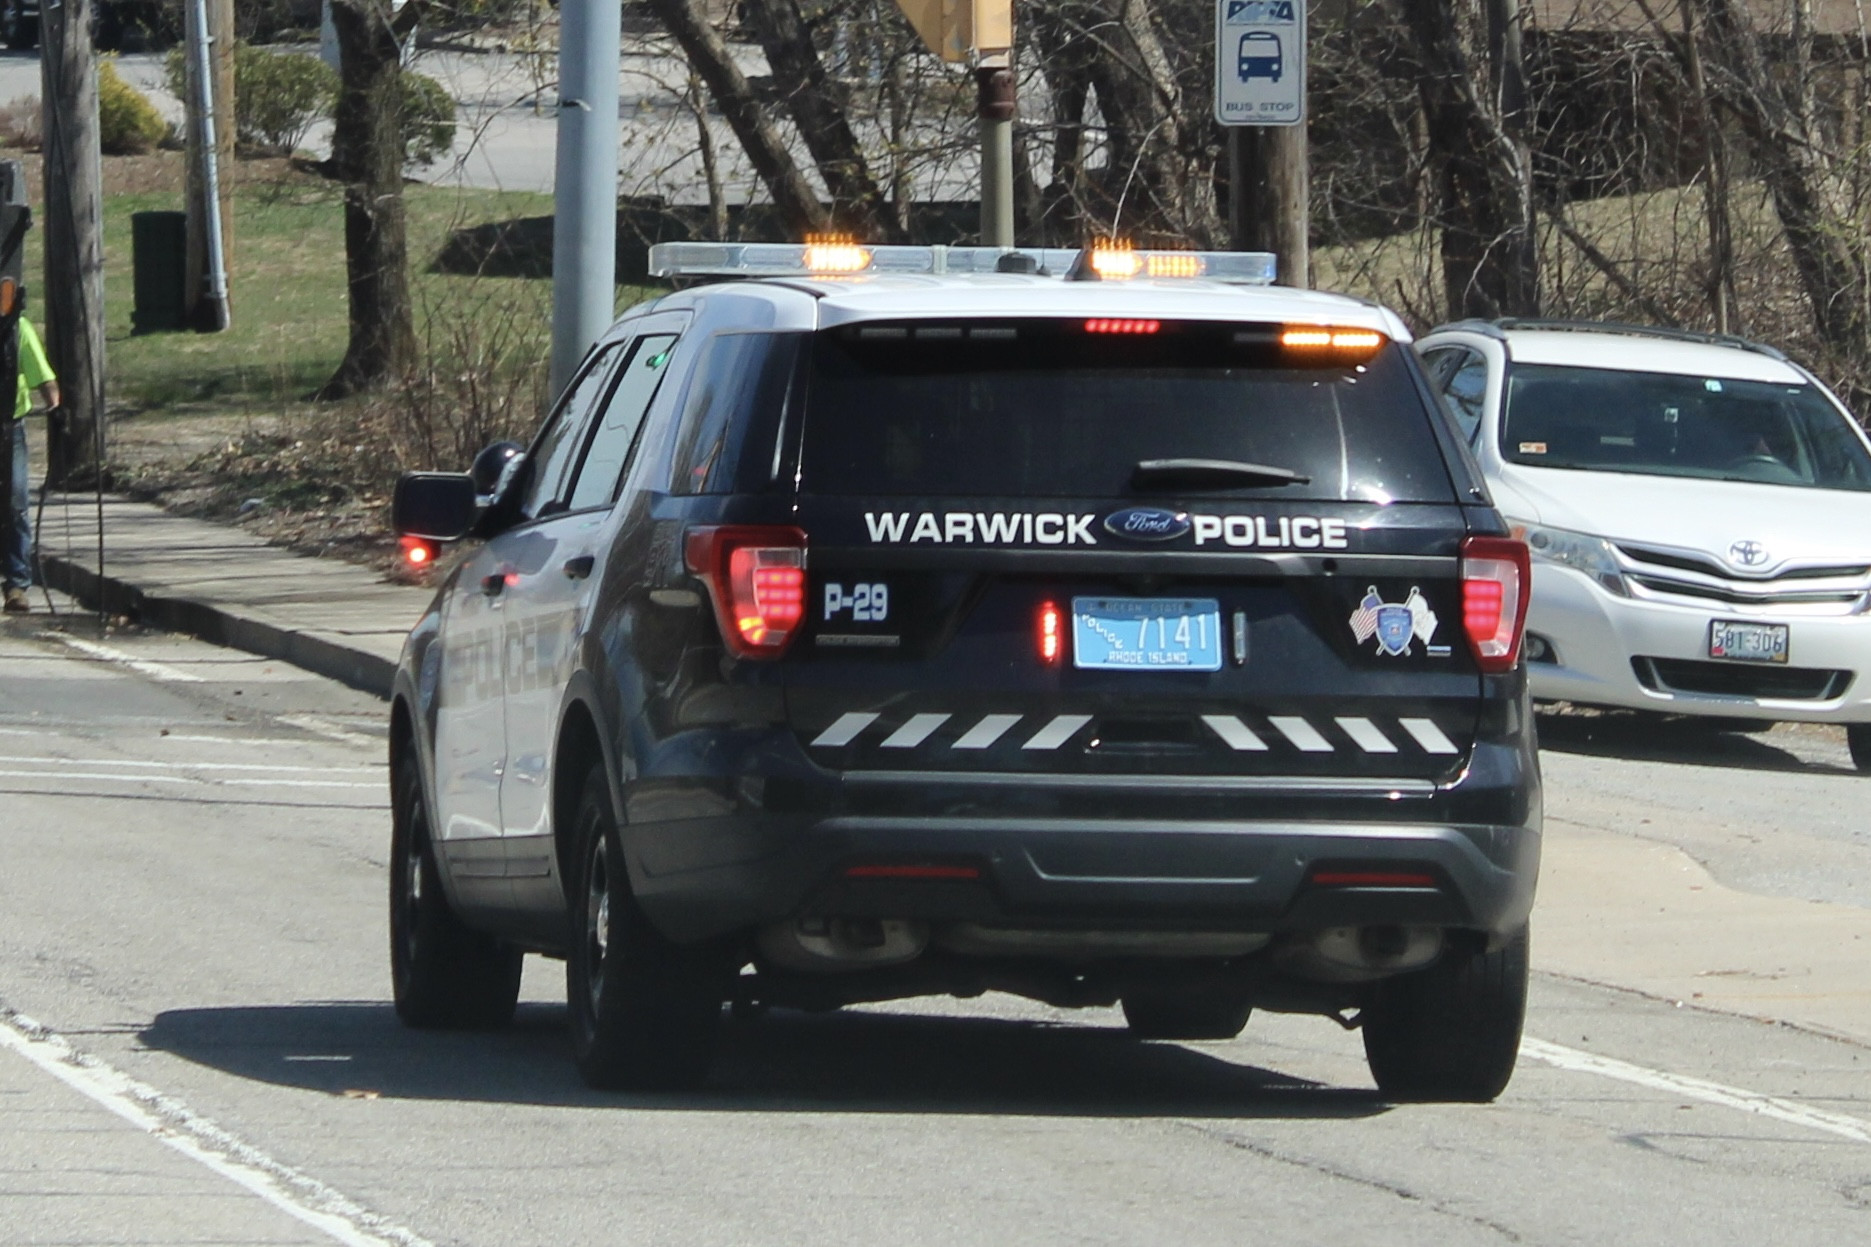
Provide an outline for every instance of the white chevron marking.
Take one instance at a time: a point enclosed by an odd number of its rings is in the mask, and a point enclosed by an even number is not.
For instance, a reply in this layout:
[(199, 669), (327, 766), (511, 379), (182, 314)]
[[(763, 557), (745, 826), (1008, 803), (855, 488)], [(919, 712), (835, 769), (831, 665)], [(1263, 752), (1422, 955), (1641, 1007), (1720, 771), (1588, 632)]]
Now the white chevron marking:
[(1059, 715), (1023, 744), (1022, 749), (1041, 750), (1057, 749), (1091, 720), (1090, 715)]
[(1458, 754), (1459, 750), (1433, 721), (1426, 718), (1400, 718), (1399, 723), (1426, 752), (1433, 754)]
[(1333, 747), (1306, 719), (1296, 716), (1271, 716), (1269, 721), (1288, 741), (1301, 751), (1310, 753), (1333, 752)]
[(1024, 716), (1016, 714), (989, 714), (955, 741), (952, 748), (974, 750), (986, 749), (995, 743)]
[(811, 746), (838, 747), (847, 745), (879, 717), (876, 713), (862, 712), (850, 712), (841, 716), (811, 742)]
[(952, 716), (946, 713), (920, 713), (911, 717), (881, 743), (882, 748), (913, 748), (921, 744)]
[(1238, 751), (1264, 751), (1268, 749), (1266, 743), (1237, 717), (1224, 715), (1206, 715), (1201, 718), (1231, 749)]
[(1371, 720), (1359, 717), (1337, 717), (1336, 722), (1366, 753), (1397, 753), (1397, 747)]

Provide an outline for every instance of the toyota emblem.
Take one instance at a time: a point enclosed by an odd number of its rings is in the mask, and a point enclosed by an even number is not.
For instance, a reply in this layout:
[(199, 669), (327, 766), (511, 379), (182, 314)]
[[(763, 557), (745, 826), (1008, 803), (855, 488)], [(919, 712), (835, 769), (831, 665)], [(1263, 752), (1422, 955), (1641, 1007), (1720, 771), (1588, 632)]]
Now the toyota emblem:
[(1742, 540), (1732, 543), (1728, 551), (1731, 562), (1739, 566), (1748, 567), (1757, 567), (1765, 564), (1769, 558), (1768, 550), (1761, 542), (1752, 540)]

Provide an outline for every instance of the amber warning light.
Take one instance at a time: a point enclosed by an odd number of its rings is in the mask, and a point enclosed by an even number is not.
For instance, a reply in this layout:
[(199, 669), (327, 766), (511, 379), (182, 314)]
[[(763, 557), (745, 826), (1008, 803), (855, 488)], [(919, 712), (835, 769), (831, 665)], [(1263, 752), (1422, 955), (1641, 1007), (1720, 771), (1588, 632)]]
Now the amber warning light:
[(437, 549), (434, 543), (424, 538), (405, 535), (399, 539), (403, 561), (410, 568), (421, 568), (430, 565), (436, 559)]

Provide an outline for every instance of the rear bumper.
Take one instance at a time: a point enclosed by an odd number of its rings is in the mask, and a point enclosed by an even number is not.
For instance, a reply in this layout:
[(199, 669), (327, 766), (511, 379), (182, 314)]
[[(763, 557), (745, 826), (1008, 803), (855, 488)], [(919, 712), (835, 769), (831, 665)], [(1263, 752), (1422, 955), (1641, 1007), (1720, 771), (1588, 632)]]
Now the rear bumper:
[[(671, 938), (687, 941), (706, 939), (805, 914), (910, 918), (1069, 928), (1294, 932), (1341, 925), (1422, 924), (1507, 933), (1527, 921), (1538, 873), (1540, 834), (1536, 812), (1529, 825), (1275, 821), (836, 816), (813, 820), (763, 816), (758, 827), (707, 819), (633, 829), (632, 882), (648, 917)], [(760, 842), (769, 849), (738, 862), (658, 872), (643, 864), (679, 860), (666, 841), (673, 837)], [(1312, 877), (1319, 867), (1426, 873), (1434, 887), (1319, 886)], [(849, 867), (920, 863), (978, 869), (978, 878), (913, 879), (848, 877)]]

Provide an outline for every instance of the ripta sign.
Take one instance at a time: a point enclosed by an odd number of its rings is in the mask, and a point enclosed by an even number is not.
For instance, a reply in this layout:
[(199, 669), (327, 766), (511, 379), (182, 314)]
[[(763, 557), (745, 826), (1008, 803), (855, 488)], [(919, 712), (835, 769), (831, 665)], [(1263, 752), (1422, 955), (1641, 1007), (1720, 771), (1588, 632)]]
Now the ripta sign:
[[(866, 512), (863, 517), (871, 543), (905, 545), (921, 544), (1095, 546), (1102, 544), (1093, 529), (1096, 513), (1038, 512)], [(1342, 550), (1349, 547), (1347, 522), (1341, 519), (1312, 516), (1260, 516), (1193, 514), (1166, 513), (1190, 535), (1195, 547), (1277, 550)], [(1105, 530), (1134, 540), (1168, 541), (1184, 535), (1134, 534), (1112, 521), (1136, 515), (1136, 508), (1105, 517)]]

